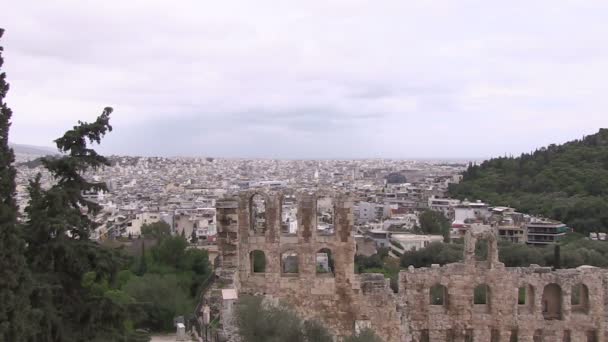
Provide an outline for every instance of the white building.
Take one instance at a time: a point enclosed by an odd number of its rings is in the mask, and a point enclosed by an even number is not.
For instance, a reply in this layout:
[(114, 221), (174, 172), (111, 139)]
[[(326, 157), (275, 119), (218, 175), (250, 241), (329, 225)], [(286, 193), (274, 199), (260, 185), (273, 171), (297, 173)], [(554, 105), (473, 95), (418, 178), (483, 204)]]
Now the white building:
[(390, 237), (390, 245), (391, 251), (394, 256), (398, 256), (402, 255), (405, 251), (413, 251), (422, 249), (426, 247), (433, 242), (443, 242), (443, 236), (439, 235), (425, 235), (411, 234), (393, 233)]

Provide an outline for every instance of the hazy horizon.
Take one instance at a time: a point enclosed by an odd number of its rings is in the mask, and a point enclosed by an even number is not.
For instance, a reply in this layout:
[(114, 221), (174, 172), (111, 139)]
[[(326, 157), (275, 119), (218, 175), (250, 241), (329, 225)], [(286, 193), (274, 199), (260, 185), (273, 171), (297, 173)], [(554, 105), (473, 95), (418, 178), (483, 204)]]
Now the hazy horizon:
[(16, 143), (47, 146), (78, 120), (93, 121), (105, 106), (113, 106), (112, 123), (114, 128), (98, 150), (105, 154), (214, 156), (228, 158), (302, 159), (389, 159), (474, 160), (524, 153), (546, 145), (578, 139), (606, 126), (604, 84), (608, 69), (608, 46), (603, 43), (608, 32), (604, 16), (608, 3), (572, 1), (557, 3), (548, 1), (503, 3), (483, 1), (444, 2), (362, 1), (322, 1), (198, 2), (128, 1), (48, 2), (0, 0), (5, 64), (3, 68), (11, 87), (6, 100), (14, 112), (10, 139)]

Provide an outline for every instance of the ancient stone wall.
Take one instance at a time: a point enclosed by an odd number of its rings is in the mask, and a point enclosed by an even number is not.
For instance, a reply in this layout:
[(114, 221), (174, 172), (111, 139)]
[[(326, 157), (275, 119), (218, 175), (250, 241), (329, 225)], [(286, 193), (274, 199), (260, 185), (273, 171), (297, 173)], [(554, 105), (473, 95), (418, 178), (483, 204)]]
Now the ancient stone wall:
[[(374, 275), (355, 275), (354, 270), (354, 257), (356, 249), (353, 233), (352, 203), (349, 198), (340, 194), (316, 192), (267, 192), (259, 193), (251, 191), (242, 193), (231, 201), (222, 201), (218, 206), (219, 240), (220, 256), (223, 267), (236, 267), (238, 274), (238, 289), (240, 293), (259, 294), (279, 299), (292, 305), (304, 317), (317, 319), (339, 336), (351, 335), (356, 326), (370, 326), (387, 341), (398, 341), (400, 336), (400, 317), (396, 309), (397, 299), (382, 276)], [(287, 234), (281, 232), (282, 201), (285, 196), (295, 196), (297, 203), (297, 234)], [(330, 234), (322, 234), (317, 228), (317, 198), (332, 198), (334, 231)], [(262, 232), (253, 230), (252, 200), (253, 196), (263, 196), (265, 203), (265, 228)], [(318, 272), (317, 252), (328, 252), (331, 256), (332, 269), (328, 272)], [(254, 272), (253, 252), (258, 253), (263, 252), (266, 261), (264, 272)], [(285, 262), (297, 264), (298, 273), (286, 273), (284, 267)], [(285, 254), (293, 254), (288, 259), (282, 259)], [(238, 220), (233, 219), (238, 207)]]
[[(545, 267), (507, 268), (499, 262), (495, 238), (490, 231), (474, 230), (467, 232), (464, 262), (426, 268), (411, 269), (400, 272), (399, 299), (403, 308), (402, 324), (409, 326), (411, 341), (554, 341), (604, 341), (605, 317), (604, 309), (606, 271), (595, 268), (584, 268), (553, 271)], [(490, 252), (486, 261), (475, 260), (475, 243), (479, 237), (487, 238)], [(487, 285), (485, 299), (482, 291), (476, 291)]]
[[(398, 295), (392, 292), (381, 274), (354, 274), (354, 258), (356, 246), (353, 235), (352, 200), (341, 193), (278, 192), (268, 191), (260, 193), (249, 191), (218, 203), (218, 241), (222, 271), (221, 286), (234, 287), (242, 294), (258, 294), (290, 303), (303, 317), (317, 319), (338, 336), (349, 336), (355, 331), (369, 326), (386, 342), (435, 341), (531, 342), (542, 341), (604, 341), (605, 321), (608, 316), (607, 272), (601, 269), (587, 267), (554, 271), (545, 267), (507, 268), (500, 262), (494, 232), (477, 227), (470, 229), (465, 238), (465, 254), (462, 263), (416, 269), (412, 267), (400, 273)], [(330, 197), (333, 203), (333, 229), (331, 233), (317, 229), (317, 200)], [(288, 234), (282, 227), (282, 204), (286, 197), (295, 198), (297, 205), (297, 234)], [(478, 260), (475, 255), (476, 243), (488, 243), (486, 260)], [(331, 254), (331, 262), (317, 256), (319, 252)], [(265, 203), (261, 212), (254, 203)]]

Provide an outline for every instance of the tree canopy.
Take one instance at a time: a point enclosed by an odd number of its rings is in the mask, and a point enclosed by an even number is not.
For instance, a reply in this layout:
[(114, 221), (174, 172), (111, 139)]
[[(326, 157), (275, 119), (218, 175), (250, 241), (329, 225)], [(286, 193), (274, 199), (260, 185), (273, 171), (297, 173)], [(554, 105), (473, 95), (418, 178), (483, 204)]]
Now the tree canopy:
[(142, 225), (141, 230), (142, 235), (147, 238), (151, 238), (161, 240), (171, 235), (171, 230), (169, 224), (163, 221), (159, 221), (151, 223)]
[[(252, 296), (241, 296), (236, 307), (236, 320), (239, 334), (243, 342), (282, 342), (286, 341), (299, 342), (331, 342), (335, 340), (330, 333), (320, 322), (313, 320), (302, 320), (291, 308), (284, 304), (273, 304), (264, 301), (262, 297)], [(382, 342), (373, 331), (368, 329), (357, 335), (346, 337), (344, 341), (357, 342)]]
[(495, 158), (485, 161), (479, 165), (471, 164), (464, 173), (462, 183), (452, 184), (449, 189), (451, 196), (462, 199), (481, 199), (496, 205), (510, 206), (527, 213), (540, 215), (565, 222), (576, 231), (585, 234), (589, 232), (608, 232), (608, 129), (600, 129), (598, 133), (560, 145), (551, 145), (517, 157), (505, 157)]
[[(30, 311), (29, 294), (31, 290), (31, 280), (24, 255), (25, 245), (19, 228), (17, 224), (17, 207), (15, 199), (15, 179), (16, 171), (14, 167), (14, 153), (8, 144), (9, 130), (11, 123), (12, 112), (4, 100), (9, 88), (6, 78), (6, 74), (2, 72), (3, 60), (2, 53), (4, 49), (0, 45), (0, 304), (0, 341), (26, 341), (31, 333), (30, 321), (33, 318)], [(0, 27), (0, 39), (5, 31)]]

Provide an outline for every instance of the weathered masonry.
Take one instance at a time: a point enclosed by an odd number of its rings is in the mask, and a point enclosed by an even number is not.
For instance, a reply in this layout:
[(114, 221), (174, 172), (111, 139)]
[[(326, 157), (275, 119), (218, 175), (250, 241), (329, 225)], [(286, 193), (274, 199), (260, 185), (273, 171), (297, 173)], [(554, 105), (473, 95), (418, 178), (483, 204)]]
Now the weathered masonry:
[[(605, 341), (607, 271), (589, 267), (554, 271), (545, 267), (508, 268), (499, 262), (495, 233), (474, 227), (466, 235), (464, 262), (442, 266), (405, 270), (400, 273), (399, 292), (395, 295), (382, 275), (354, 273), (355, 244), (353, 234), (352, 200), (346, 194), (327, 192), (268, 191), (258, 192), (250, 191), (219, 202), (217, 206), (221, 277), (222, 286), (236, 289), (238, 293), (257, 294), (288, 302), (304, 317), (317, 319), (338, 336), (346, 336), (361, 328), (370, 327), (387, 342), (432, 341), (488, 341), (492, 342), (529, 341)], [(488, 244), (486, 260), (477, 260), (475, 256), (476, 242)]]

